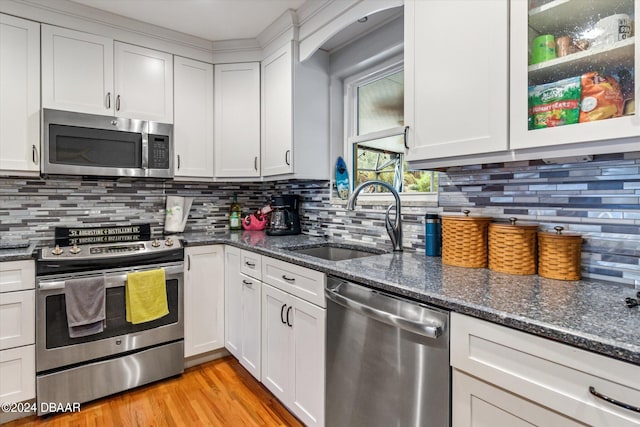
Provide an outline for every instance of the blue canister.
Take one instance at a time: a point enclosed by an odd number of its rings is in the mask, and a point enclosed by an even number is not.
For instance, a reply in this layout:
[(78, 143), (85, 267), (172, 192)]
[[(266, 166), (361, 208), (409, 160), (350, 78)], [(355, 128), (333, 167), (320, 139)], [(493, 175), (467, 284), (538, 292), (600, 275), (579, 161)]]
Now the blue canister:
[(437, 214), (425, 214), (425, 255), (430, 256), (441, 256), (441, 220)]

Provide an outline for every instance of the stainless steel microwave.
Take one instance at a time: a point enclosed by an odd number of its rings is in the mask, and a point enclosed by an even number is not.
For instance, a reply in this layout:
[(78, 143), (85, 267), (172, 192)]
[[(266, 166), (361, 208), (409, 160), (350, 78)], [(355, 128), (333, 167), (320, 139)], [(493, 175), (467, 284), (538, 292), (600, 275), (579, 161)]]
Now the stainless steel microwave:
[(56, 174), (90, 176), (122, 177), (172, 178), (174, 153), (173, 138), (173, 125), (148, 121), (48, 109), (43, 109), (43, 129), (41, 171), (43, 175)]

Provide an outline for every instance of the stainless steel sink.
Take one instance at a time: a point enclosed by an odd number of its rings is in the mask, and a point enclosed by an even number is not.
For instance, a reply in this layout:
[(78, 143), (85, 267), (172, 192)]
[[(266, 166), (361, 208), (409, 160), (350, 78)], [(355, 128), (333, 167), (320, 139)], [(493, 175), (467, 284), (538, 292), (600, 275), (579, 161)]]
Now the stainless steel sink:
[(339, 261), (371, 256), (387, 253), (382, 250), (371, 248), (366, 248), (356, 247), (344, 244), (326, 243), (310, 246), (296, 247), (286, 248), (293, 252), (332, 261)]

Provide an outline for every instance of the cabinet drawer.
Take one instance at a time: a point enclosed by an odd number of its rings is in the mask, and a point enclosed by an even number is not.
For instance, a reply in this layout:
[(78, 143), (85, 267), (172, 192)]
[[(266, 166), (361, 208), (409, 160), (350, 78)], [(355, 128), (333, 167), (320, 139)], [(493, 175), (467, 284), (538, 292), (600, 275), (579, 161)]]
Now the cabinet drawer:
[(263, 257), (262, 264), (262, 281), (321, 307), (326, 307), (324, 292), (326, 281), (325, 274), (320, 272), (268, 257)]
[(262, 256), (258, 254), (245, 250), (241, 250), (241, 260), (240, 271), (245, 274), (256, 279), (261, 280), (262, 276)]
[(7, 350), (0, 351), (0, 379), (0, 402), (18, 402), (34, 398), (35, 396), (35, 346), (31, 345)]
[(458, 370), (466, 372), (487, 382), (531, 400), (537, 403), (588, 425), (619, 426), (637, 426), (640, 422), (640, 414), (609, 403), (591, 394), (589, 390), (592, 386), (597, 392), (636, 407), (640, 405), (640, 366), (620, 361), (529, 334), (452, 312), (451, 321), (451, 365)]
[(28, 290), (26, 291), (12, 292), (0, 294), (0, 349), (4, 349), (31, 344), (35, 342), (35, 290)]
[(25, 260), (21, 261), (12, 261), (0, 263), (0, 292), (8, 292), (35, 288), (35, 263), (31, 260)]

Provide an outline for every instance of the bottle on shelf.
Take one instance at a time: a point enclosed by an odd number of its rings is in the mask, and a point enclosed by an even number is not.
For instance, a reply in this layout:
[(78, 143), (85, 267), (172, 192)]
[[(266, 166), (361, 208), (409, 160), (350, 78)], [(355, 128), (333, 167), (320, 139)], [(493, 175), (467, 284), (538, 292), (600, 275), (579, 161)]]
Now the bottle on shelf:
[(237, 193), (234, 193), (233, 201), (230, 206), (229, 221), (229, 228), (232, 230), (239, 230), (242, 228), (241, 223), (242, 217), (241, 206), (237, 200)]

